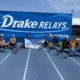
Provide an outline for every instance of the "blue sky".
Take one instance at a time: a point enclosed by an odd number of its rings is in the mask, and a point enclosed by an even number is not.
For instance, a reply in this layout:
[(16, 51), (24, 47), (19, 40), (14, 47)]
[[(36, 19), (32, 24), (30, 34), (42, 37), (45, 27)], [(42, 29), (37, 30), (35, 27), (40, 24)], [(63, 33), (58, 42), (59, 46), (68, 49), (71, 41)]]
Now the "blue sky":
[(49, 12), (54, 13), (71, 13), (73, 9), (73, 17), (76, 18), (80, 18), (80, 0), (0, 0), (0, 10), (16, 11), (23, 11), (38, 12), (46, 12), (51, 13)]

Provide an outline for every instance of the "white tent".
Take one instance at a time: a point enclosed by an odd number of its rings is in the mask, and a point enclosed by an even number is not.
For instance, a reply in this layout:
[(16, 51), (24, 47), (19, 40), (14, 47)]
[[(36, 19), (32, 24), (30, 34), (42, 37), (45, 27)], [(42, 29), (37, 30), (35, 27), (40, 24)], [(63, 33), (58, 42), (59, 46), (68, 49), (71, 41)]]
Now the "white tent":
[(72, 25), (80, 25), (80, 18), (73, 18), (72, 21)]

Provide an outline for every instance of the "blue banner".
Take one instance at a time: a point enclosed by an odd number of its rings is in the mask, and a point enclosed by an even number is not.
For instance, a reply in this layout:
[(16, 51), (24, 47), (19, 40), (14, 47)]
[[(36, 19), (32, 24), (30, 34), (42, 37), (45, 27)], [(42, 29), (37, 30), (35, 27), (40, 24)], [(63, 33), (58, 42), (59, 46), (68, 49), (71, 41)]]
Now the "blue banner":
[[(54, 35), (57, 35), (61, 41), (66, 36), (68, 36), (71, 40), (71, 36), (72, 20), (72, 14), (62, 13), (47, 13), (31, 12), (21, 12), (17, 11), (19, 12), (15, 11), (0, 11), (0, 33), (3, 33), (6, 40), (10, 40), (9, 39), (13, 33), (16, 36), (17, 40), (17, 42), (22, 42), (24, 37), (27, 35), (29, 35), (30, 38), (35, 39), (43, 39), (44, 37), (45, 36), (50, 34), (50, 33)], [(52, 41), (52, 38), (49, 37), (49, 40)]]

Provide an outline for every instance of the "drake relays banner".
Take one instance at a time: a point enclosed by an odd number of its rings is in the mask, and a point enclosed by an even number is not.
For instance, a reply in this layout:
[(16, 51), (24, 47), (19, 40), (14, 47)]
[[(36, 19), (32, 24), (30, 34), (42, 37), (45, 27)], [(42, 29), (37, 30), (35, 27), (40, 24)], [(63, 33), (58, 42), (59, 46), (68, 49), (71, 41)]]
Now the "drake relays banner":
[[(17, 40), (17, 42), (22, 42), (24, 37), (27, 35), (29, 35), (30, 38), (35, 39), (44, 39), (44, 36), (51, 34), (50, 33), (54, 35), (57, 35), (61, 41), (65, 36), (69, 36), (67, 37), (71, 38), (71, 34), (72, 22), (72, 14), (60, 13), (48, 13), (32, 12), (21, 12), (17, 11), (19, 12), (15, 11), (0, 11), (0, 33), (3, 33), (4, 34), (4, 38), (7, 40), (9, 40), (9, 39), (12, 35), (13, 33), (16, 36)], [(51, 41), (52, 40), (49, 36), (49, 40)]]

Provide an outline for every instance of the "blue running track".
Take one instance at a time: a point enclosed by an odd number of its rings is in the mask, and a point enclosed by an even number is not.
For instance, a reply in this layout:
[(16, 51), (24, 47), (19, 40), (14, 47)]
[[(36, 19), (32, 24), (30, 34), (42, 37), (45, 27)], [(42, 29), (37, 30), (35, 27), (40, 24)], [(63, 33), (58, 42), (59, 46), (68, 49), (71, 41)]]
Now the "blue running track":
[(16, 54), (12, 54), (11, 51), (7, 50), (6, 51), (8, 52), (4, 53), (1, 53), (0, 51), (0, 80), (80, 80), (80, 57), (77, 56), (73, 57), (62, 58), (61, 56), (57, 56), (53, 55), (56, 54), (56, 50), (47, 51), (49, 50), (47, 49), (38, 50), (36, 49), (22, 49)]

